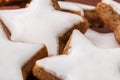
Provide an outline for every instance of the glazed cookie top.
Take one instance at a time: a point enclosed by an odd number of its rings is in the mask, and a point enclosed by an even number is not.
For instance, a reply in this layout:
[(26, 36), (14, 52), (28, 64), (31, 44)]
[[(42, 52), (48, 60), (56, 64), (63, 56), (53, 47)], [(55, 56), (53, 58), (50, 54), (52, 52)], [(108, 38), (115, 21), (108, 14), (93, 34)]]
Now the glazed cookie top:
[(117, 2), (113, 0), (102, 0), (102, 2), (107, 4), (111, 6), (119, 15), (120, 13), (120, 3)]
[(59, 4), (61, 9), (75, 11), (80, 11), (82, 16), (84, 16), (84, 11), (82, 10), (94, 10), (96, 8), (94, 6), (83, 4), (73, 2), (63, 1), (58, 1)]
[(51, 0), (32, 0), (27, 8), (20, 9), (14, 10), (0, 10), (0, 17), (1, 19), (9, 30), (10, 30), (11, 34), (11, 40), (16, 41), (28, 42), (37, 43), (43, 43), (47, 46), (49, 54), (50, 55), (56, 55), (53, 53), (57, 53), (58, 41), (58, 36), (60, 36), (75, 25), (79, 24), (79, 23), (84, 21), (82, 17), (78, 15), (65, 12), (55, 10), (53, 5), (54, 5), (53, 1)]
[(6, 36), (1, 26), (1, 23), (0, 25), (0, 80), (23, 80), (22, 74), (22, 70), (21, 69), (26, 62), (32, 58), (32, 56), (33, 56), (44, 46), (41, 44), (33, 44), (21, 43), (9, 41)]
[[(119, 80), (120, 78), (119, 72), (120, 52), (120, 48), (106, 49), (100, 49), (95, 47), (83, 34), (76, 30), (75, 30), (72, 35), (72, 37), (70, 43), (70, 47), (68, 51), (68, 55), (61, 55), (54, 57), (50, 57), (40, 60), (39, 60), (35, 63), (41, 68), (42, 68), (48, 72), (63, 80)], [(64, 64), (64, 67), (60, 67), (63, 66)]]
[(116, 40), (115, 41), (114, 33), (100, 33), (90, 29), (89, 28), (85, 34), (88, 39), (97, 47), (105, 49), (105, 48), (109, 49), (107, 48), (115, 48), (120, 47)]

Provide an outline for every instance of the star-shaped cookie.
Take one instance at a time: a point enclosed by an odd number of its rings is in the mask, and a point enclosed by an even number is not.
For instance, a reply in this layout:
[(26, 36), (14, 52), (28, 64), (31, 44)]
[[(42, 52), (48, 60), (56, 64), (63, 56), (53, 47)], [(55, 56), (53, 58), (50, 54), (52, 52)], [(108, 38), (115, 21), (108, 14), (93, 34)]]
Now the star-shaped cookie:
[(58, 1), (59, 4), (61, 9), (64, 10), (74, 11), (77, 12), (77, 13), (82, 15), (83, 17), (84, 15), (84, 10), (95, 10), (95, 7), (93, 6), (88, 5), (79, 3), (72, 2), (66, 1)]
[(88, 39), (97, 47), (105, 49), (106, 48), (115, 48), (119, 47), (119, 45), (115, 39), (114, 34), (115, 33), (110, 32), (112, 33), (100, 33), (95, 31), (91, 29), (88, 29), (86, 33), (85, 34)]
[[(47, 46), (49, 54), (50, 55), (56, 55), (52, 53), (58, 53), (58, 49), (59, 45), (58, 46), (59, 40), (57, 39), (65, 34), (65, 33), (70, 32), (69, 34), (73, 31), (71, 30), (71, 32), (69, 30), (71, 29), (75, 27), (79, 28), (81, 31), (81, 23), (84, 23), (85, 20), (80, 16), (75, 14), (55, 10), (59, 8), (57, 4), (57, 0), (31, 0), (31, 1), (28, 7), (26, 8), (14, 10), (0, 10), (0, 17), (3, 22), (9, 30), (11, 32), (11, 36), (10, 39), (14, 41), (28, 42), (37, 43), (43, 43)], [(82, 29), (84, 28), (85, 31), (82, 32), (85, 32), (88, 26), (88, 22), (87, 24), (85, 23), (83, 28)], [(67, 34), (66, 36), (68, 37)]]
[[(0, 80), (25, 80), (27, 76), (31, 70), (33, 66), (36, 59), (40, 59), (41, 58), (46, 56), (48, 55), (43, 53), (43, 52), (41, 53), (42, 50), (45, 49), (43, 45), (41, 44), (35, 44), (21, 43), (9, 41), (6, 36), (1, 25), (1, 22), (0, 24)], [(43, 55), (40, 55), (41, 54)], [(37, 55), (37, 58), (36, 57)]]
[(120, 31), (120, 26), (119, 28), (120, 24), (120, 6), (119, 8), (120, 4), (119, 2), (116, 1), (118, 0), (103, 0), (97, 4), (96, 8), (96, 12), (98, 15), (109, 28), (113, 31), (115, 35), (116, 40), (120, 45), (120, 33), (119, 35)]
[[(90, 80), (120, 80), (120, 48), (106, 49), (101, 49), (96, 47), (81, 33), (77, 30), (74, 30), (74, 31), (70, 39), (69, 43), (66, 47), (68, 48), (68, 51), (66, 51), (67, 55), (61, 55), (54, 57), (50, 57), (40, 60), (37, 61), (35, 66), (33, 70), (34, 74), (38, 76), (37, 77), (42, 80), (45, 80), (45, 78), (43, 79), (41, 79), (42, 75), (40, 72), (46, 72), (46, 77), (48, 77), (53, 78), (53, 77), (50, 76), (55, 76), (54, 79), (55, 80)], [(50, 80), (52, 80), (51, 78)], [(57, 79), (58, 78), (60, 79)]]
[(74, 13), (85, 17), (88, 21), (90, 25), (88, 26), (91, 27), (103, 27), (104, 26), (103, 22), (96, 13), (95, 8), (95, 6), (88, 5), (79, 3), (72, 2), (66, 1), (58, 1), (59, 4), (61, 9), (64, 11)]

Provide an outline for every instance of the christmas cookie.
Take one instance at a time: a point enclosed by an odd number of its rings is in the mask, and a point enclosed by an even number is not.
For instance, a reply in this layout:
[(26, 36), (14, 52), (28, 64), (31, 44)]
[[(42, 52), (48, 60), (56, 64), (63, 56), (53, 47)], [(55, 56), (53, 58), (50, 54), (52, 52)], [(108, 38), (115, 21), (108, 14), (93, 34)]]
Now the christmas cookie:
[(104, 23), (109, 26), (107, 27), (111, 27), (109, 28), (114, 31), (116, 39), (120, 45), (120, 26), (119, 28), (120, 24), (120, 7), (119, 9), (120, 3), (117, 2), (113, 0), (103, 0), (99, 3), (98, 4), (96, 7), (96, 11), (97, 13), (104, 22)]
[(62, 53), (64, 47), (68, 39), (71, 34), (73, 29), (78, 29), (83, 33), (85, 33), (89, 25), (87, 20), (79, 15), (74, 14), (66, 12), (59, 11), (60, 9), (57, 3), (57, 0), (31, 0), (31, 1), (28, 7), (20, 9), (12, 10), (0, 10), (0, 17), (6, 27), (9, 31), (11, 35), (9, 35), (10, 40), (20, 42), (40, 43), (44, 43), (47, 46), (49, 55), (55, 55), (58, 53)]
[(80, 15), (84, 16), (89, 22), (90, 23), (90, 27), (103, 27), (104, 23), (103, 25), (103, 22), (96, 13), (95, 11), (95, 7), (93, 6), (84, 4), (72, 2), (64, 1), (58, 1), (59, 4), (61, 9), (62, 9), (62, 11), (70, 12)]
[(91, 29), (88, 29), (86, 33), (85, 34), (86, 37), (97, 47), (105, 49), (111, 48), (115, 48), (120, 47), (116, 40), (115, 41), (114, 33), (113, 32), (109, 33), (103, 33), (97, 32)]
[(13, 42), (9, 40), (8, 39), (6, 36), (6, 34), (5, 34), (1, 24), (0, 22), (0, 80), (26, 80), (26, 79), (31, 72), (31, 70), (36, 60), (40, 59), (47, 56), (47, 51), (45, 46), (41, 44), (33, 44), (27, 43)]
[(68, 43), (68, 44), (65, 49), (65, 53), (64, 55), (62, 55), (51, 57), (45, 58), (41, 60), (38, 60), (35, 65), (33, 69), (33, 72), (35, 76), (37, 76), (38, 79), (43, 80), (79, 80), (119, 80), (120, 78), (119, 72), (120, 52), (120, 48), (104, 49), (102, 49), (98, 48), (91, 43), (84, 35), (77, 30), (74, 30), (74, 31)]

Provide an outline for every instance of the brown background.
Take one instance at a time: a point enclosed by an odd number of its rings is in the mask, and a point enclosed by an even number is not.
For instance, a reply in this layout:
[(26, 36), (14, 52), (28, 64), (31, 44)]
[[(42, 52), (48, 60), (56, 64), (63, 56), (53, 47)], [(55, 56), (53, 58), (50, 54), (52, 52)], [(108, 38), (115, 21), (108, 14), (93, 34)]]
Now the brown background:
[[(65, 0), (68, 1), (77, 2), (87, 4), (92, 5), (96, 5), (98, 1), (99, 2), (102, 0)], [(120, 2), (120, 0), (114, 0), (119, 2)]]
[[(6, 6), (11, 5), (9, 6), (14, 5), (21, 5), (21, 3), (25, 3), (31, 1), (29, 0), (0, 0), (0, 6), (1, 6), (5, 5), (3, 6), (8, 5)], [(102, 0), (65, 0), (66, 1), (78, 2), (81, 3), (91, 5), (95, 5)], [(120, 2), (120, 0), (114, 0), (119, 2)], [(64, 1), (64, 0), (63, 0), (63, 1)]]

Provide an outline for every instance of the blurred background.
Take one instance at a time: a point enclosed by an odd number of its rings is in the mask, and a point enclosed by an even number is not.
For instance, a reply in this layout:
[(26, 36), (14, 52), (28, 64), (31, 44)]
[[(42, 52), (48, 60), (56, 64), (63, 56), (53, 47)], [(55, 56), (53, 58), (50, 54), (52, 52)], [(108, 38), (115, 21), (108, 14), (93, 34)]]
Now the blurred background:
[[(65, 1), (70, 1), (82, 3), (91, 5), (95, 5), (102, 0), (67, 0)], [(119, 2), (120, 2), (120, 0), (114, 0)]]

